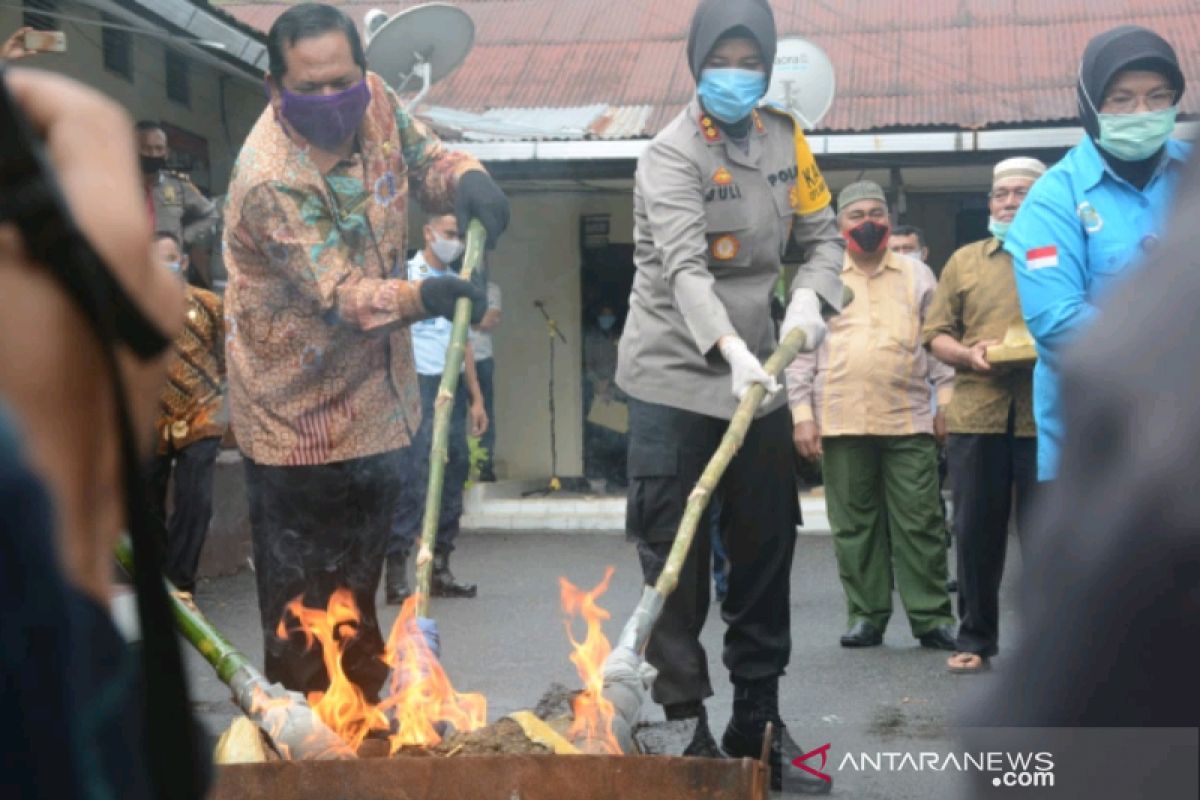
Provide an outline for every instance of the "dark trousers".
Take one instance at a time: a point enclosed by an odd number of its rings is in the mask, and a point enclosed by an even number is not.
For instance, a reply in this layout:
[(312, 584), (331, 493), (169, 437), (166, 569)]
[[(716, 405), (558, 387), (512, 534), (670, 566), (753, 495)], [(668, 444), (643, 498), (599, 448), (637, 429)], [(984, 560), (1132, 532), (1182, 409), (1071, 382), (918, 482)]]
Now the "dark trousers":
[[(800, 513), (793, 469), (790, 415), (785, 407), (754, 421), (718, 487), (720, 534), (729, 560), (728, 591), (720, 611), (727, 628), (724, 639), (723, 662), (734, 680), (754, 680), (782, 675), (790, 657), (790, 574)], [(728, 426), (727, 421), (630, 398), (629, 485), (627, 508), (627, 535), (636, 542), (645, 583), (653, 585), (662, 571), (688, 497)], [(699, 641), (710, 603), (712, 553), (709, 526), (701, 522), (675, 589), (669, 596), (648, 643), (646, 658), (659, 672), (652, 693), (655, 702), (670, 704), (703, 700), (713, 694), (705, 652)]]
[[(152, 463), (149, 476), (152, 511), (163, 524), (166, 531), (166, 544), (164, 558), (164, 574), (179, 590), (190, 591), (194, 588), (198, 564), (212, 515), (214, 466), (220, 445), (220, 438), (200, 439), (179, 450), (171, 449), (167, 454), (156, 456)], [(168, 489), (173, 475), (170, 513), (166, 513)]]
[(481, 472), (494, 471), (494, 455), (496, 435), (496, 419), (494, 409), (494, 375), (495, 365), (493, 357), (475, 361), (477, 377), (489, 422), (488, 427), (480, 440), (481, 446), (485, 449), (486, 455), (483, 462), (480, 466)]
[[(307, 693), (327, 689), (328, 680), (319, 643), (309, 646), (298, 631), (283, 639), (276, 634), (288, 603), (301, 597), (305, 606), (324, 609), (335, 590), (349, 589), (361, 613), (361, 622), (346, 646), (343, 658), (345, 673), (373, 700), (386, 677), (387, 668), (380, 659), (384, 644), (376, 613), (375, 594), (380, 580), (391, 517), (399, 490), (401, 450), (332, 464), (308, 466), (267, 466), (244, 460), (260, 616), (264, 639), (265, 677), (290, 689)], [(289, 628), (296, 621), (288, 614)]]
[(1019, 438), (1008, 434), (951, 434), (947, 440), (954, 512), (954, 530), (958, 545), (958, 605), (960, 620), (957, 647), (959, 651), (991, 656), (998, 652), (999, 614), (999, 592), (1006, 554), (1008, 527), (1014, 494), (1018, 532), (1024, 532), (1037, 482), (1036, 459), (1036, 438)]
[[(387, 549), (388, 555), (407, 555), (420, 535), (426, 502), (435, 402), (441, 380), (440, 376), (418, 375), (422, 404), (422, 420), (411, 446), (406, 451), (400, 474), (401, 484), (400, 494), (394, 509), (391, 534)], [(453, 406), (448, 443), (448, 461), (445, 469), (435, 550), (440, 554), (453, 551), (463, 509), (463, 488), (469, 473), (469, 452), (466, 438), (467, 390), (460, 379)]]

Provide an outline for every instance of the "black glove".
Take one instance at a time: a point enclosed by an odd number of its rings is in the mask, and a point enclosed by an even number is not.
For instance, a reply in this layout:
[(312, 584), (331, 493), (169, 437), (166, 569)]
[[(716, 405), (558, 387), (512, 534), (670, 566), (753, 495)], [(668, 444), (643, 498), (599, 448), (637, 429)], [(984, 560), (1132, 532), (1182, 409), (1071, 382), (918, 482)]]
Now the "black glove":
[(455, 203), (455, 213), (459, 230), (465, 238), (469, 223), (472, 218), (478, 219), (485, 228), (487, 235), (486, 248), (491, 249), (507, 227), (510, 217), (509, 200), (487, 172), (473, 170), (464, 174), (459, 178)]
[(471, 324), (479, 324), (487, 310), (487, 295), (486, 290), (473, 281), (468, 281), (458, 277), (448, 275), (425, 278), (421, 282), (419, 287), (421, 303), (432, 315), (452, 319), (454, 315), (456, 301), (460, 298), (468, 298), (473, 302)]

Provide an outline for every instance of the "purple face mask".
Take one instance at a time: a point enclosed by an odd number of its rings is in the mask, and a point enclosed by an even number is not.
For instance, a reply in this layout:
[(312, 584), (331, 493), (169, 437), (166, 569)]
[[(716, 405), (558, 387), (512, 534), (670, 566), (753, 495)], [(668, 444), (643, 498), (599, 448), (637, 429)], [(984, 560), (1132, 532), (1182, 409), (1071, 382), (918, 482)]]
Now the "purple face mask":
[(365, 79), (351, 87), (333, 94), (323, 95), (310, 95), (294, 93), (280, 87), (282, 101), (281, 114), (306, 140), (322, 150), (332, 150), (346, 141), (357, 131), (371, 98), (370, 92)]

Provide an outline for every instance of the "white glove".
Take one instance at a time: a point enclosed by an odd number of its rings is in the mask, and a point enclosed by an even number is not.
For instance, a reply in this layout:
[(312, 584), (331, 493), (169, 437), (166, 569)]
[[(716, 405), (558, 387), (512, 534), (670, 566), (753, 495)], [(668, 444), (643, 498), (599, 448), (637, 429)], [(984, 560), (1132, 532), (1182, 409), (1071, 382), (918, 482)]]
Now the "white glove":
[(739, 402), (753, 384), (761, 384), (766, 388), (768, 399), (781, 389), (776, 379), (765, 371), (757, 357), (752, 354), (743, 340), (739, 337), (730, 335), (723, 338), (719, 346), (722, 355), (731, 366), (732, 392)]
[(794, 292), (786, 310), (780, 333), (781, 339), (786, 338), (791, 331), (798, 329), (804, 333), (805, 341), (802, 351), (807, 352), (816, 350), (822, 343), (827, 333), (827, 326), (821, 315), (821, 302), (814, 290), (809, 288), (798, 288)]

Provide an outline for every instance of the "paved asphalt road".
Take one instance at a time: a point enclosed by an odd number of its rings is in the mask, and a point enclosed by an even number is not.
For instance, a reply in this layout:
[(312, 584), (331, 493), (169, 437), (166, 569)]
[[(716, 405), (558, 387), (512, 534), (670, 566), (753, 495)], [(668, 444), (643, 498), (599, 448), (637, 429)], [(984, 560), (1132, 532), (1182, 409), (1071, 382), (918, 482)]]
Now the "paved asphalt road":
[[(947, 752), (957, 747), (951, 728), (959, 706), (992, 676), (952, 676), (944, 670), (945, 653), (921, 649), (912, 637), (899, 602), (883, 647), (857, 651), (840, 648), (837, 640), (844, 627), (844, 603), (829, 537), (801, 536), (792, 576), (793, 657), (781, 686), (782, 714), (795, 739), (808, 750), (830, 742), (830, 767), (834, 767), (834, 796), (853, 798), (950, 798), (960, 796), (960, 787), (948, 773), (836, 771), (847, 753), (906, 752)], [(611, 587), (600, 603), (614, 614), (605, 631), (613, 639), (639, 597), (640, 583), (635, 550), (619, 534), (464, 534), (452, 564), (459, 577), (480, 583), (480, 596), (473, 600), (435, 600), (430, 607), (442, 633), (442, 662), (458, 690), (483, 692), (488, 698), (490, 719), (533, 705), (553, 681), (577, 687), (559, 604), (558, 576), (589, 588), (601, 579), (606, 564), (617, 567)], [(261, 644), (252, 573), (246, 572), (233, 577), (201, 581), (196, 602), (236, 646), (261, 663)], [(214, 734), (226, 727), (236, 710), (210, 668), (190, 650), (187, 660), (197, 712)], [(715, 607), (703, 635), (717, 694), (708, 705), (718, 739), (731, 711), (732, 693), (719, 657), (723, 625)], [(1005, 588), (1002, 644), (1013, 641), (1013, 591), (1019, 558), (1013, 545)], [(396, 611), (382, 606), (384, 626), (390, 626)], [(998, 671), (1007, 666), (1003, 654), (992, 662)], [(647, 716), (662, 718), (656, 706)]]

